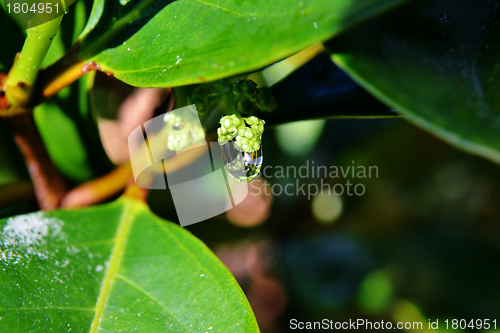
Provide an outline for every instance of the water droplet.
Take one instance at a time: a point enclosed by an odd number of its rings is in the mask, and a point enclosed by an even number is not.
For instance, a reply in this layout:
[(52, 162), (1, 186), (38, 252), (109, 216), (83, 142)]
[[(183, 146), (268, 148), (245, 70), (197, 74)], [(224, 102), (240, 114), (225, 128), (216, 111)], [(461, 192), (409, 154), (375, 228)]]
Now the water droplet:
[(313, 23), (315, 30), (316, 28), (317, 30), (318, 26), (317, 22), (315, 22)]
[(446, 23), (448, 20), (449, 19), (448, 14), (444, 14), (446, 13), (442, 14), (441, 14), (440, 18), (440, 22), (442, 23)]
[(246, 181), (250, 181), (258, 176), (262, 167), (263, 159), (262, 144), (260, 149), (250, 154), (238, 151), (234, 146), (235, 138), (221, 145), (223, 161), (228, 175), (241, 182)]

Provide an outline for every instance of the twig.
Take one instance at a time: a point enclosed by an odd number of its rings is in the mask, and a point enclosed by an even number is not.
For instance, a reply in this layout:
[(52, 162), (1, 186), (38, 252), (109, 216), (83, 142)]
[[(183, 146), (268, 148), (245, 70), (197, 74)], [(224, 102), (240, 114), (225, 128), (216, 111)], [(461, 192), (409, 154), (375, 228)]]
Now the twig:
[(24, 107), (28, 106), (33, 93), (35, 81), (43, 60), (54, 38), (62, 20), (62, 16), (53, 20), (27, 30), (27, 36), (21, 52), (18, 55), (8, 75), (4, 89), (6, 97), (10, 105)]
[[(130, 162), (127, 162), (108, 174), (100, 178), (93, 180), (75, 188), (67, 193), (61, 203), (61, 207), (66, 208), (72, 208), (83, 207), (98, 203), (113, 197), (122, 191), (126, 188), (125, 196), (132, 197), (142, 201), (146, 199), (149, 190), (138, 187), (135, 183)], [(165, 161), (165, 172), (169, 173), (174, 172), (188, 165), (200, 157), (203, 152), (201, 149), (188, 149), (181, 154), (176, 155)], [(153, 173), (146, 175), (149, 179), (141, 178), (141, 184), (145, 186), (148, 182), (153, 180), (154, 173), (163, 173), (163, 168), (152, 168)]]
[(23, 156), (30, 175), (32, 180), (38, 202), (41, 209), (48, 210), (57, 208), (66, 191), (66, 185), (62, 177), (53, 164), (44, 145), (35, 123), (31, 109), (27, 111), (23, 114), (6, 119), (8, 126), (14, 137), (15, 141)]
[(83, 207), (98, 203), (110, 198), (122, 191), (128, 183), (130, 179), (132, 179), (133, 175), (130, 163), (125, 163), (108, 174), (102, 177), (90, 181), (75, 188), (68, 192), (61, 202), (61, 207), (66, 208), (72, 208)]
[(149, 191), (150, 190), (139, 187), (132, 178), (127, 185), (123, 194), (124, 197), (132, 198), (133, 199), (146, 203), (147, 198)]
[[(33, 102), (35, 105), (39, 104), (65, 87), (76, 81), (89, 71), (97, 68), (96, 64), (92, 62), (86, 64), (81, 61), (76, 61), (74, 62), (65, 64), (65, 65), (57, 75), (47, 75), (50, 74), (54, 74), (52, 66), (45, 69), (40, 72), (40, 76), (36, 85), (38, 87), (35, 93), (35, 98)], [(57, 67), (62, 64), (57, 63)]]

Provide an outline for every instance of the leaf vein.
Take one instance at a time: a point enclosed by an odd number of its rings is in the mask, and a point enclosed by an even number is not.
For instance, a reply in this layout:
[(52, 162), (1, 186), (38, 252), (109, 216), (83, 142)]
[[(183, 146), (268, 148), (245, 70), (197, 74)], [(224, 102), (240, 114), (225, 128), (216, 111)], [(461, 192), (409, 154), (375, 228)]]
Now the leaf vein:
[(192, 332), (185, 326), (183, 322), (179, 320), (175, 314), (160, 301), (153, 297), (153, 295), (134, 282), (123, 276), (123, 275), (118, 274), (114, 277), (123, 281), (134, 288), (142, 293), (161, 307), (171, 315), (186, 331), (187, 332)]
[(195, 1), (205, 5), (208, 6), (224, 11), (240, 17), (249, 16), (254, 16), (252, 15), (245, 15), (231, 10), (227, 8), (225, 8), (221, 6), (206, 2), (202, 0), (193, 0)]
[(100, 291), (97, 301), (95, 315), (90, 329), (90, 333), (95, 333), (99, 327), (99, 322), (104, 310), (106, 300), (111, 288), (111, 282), (116, 275), (124, 253), (127, 240), (131, 228), (133, 224), (135, 215), (133, 211), (134, 203), (125, 203), (124, 208), (119, 221), (115, 239), (115, 244), (113, 247), (110, 257), (109, 263)]

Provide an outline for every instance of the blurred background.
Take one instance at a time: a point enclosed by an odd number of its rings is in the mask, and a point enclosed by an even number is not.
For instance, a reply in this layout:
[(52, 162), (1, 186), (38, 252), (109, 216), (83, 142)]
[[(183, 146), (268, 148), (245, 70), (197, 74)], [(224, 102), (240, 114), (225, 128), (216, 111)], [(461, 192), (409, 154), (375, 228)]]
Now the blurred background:
[[(364, 319), (372, 321), (422, 321), (426, 332), (428, 319), (500, 319), (500, 172), (499, 166), (481, 158), (465, 154), (400, 118), (358, 119), (337, 119), (304, 121), (270, 127), (266, 125), (263, 141), (264, 167), (268, 167), (266, 174), (252, 181), (250, 188), (253, 193), (241, 204), (223, 215), (187, 228), (209, 246), (232, 272), (244, 290), (255, 313), (262, 332), (290, 332), (290, 319), (313, 321), (325, 318), (337, 321)], [(331, 63), (326, 55), (321, 55), (273, 88), (280, 107), (276, 114), (291, 114), (299, 118), (334, 112), (342, 116), (352, 111), (361, 114), (376, 110), (383, 114), (391, 112), (372, 99)], [(326, 178), (322, 181), (331, 185), (341, 183), (363, 184), (367, 192), (363, 196), (334, 195), (326, 191), (309, 199), (301, 193), (291, 196), (278, 193), (288, 184), (293, 184), (288, 191), (296, 193), (296, 179), (279, 177), (279, 167), (304, 166), (308, 162), (317, 166), (378, 166), (378, 177), (364, 178), (353, 177)], [(163, 192), (152, 191), (149, 199), (155, 213), (172, 220), (176, 218), (172, 204)], [(299, 179), (299, 184), (320, 184), (322, 178)], [(442, 324), (440, 332), (447, 332)]]
[[(281, 107), (269, 118), (263, 140), (264, 167), (269, 166), (267, 174), (252, 180), (251, 193), (242, 204), (224, 214), (186, 228), (210, 247), (235, 276), (249, 299), (263, 333), (290, 332), (290, 319), (302, 321), (365, 319), (372, 321), (421, 321), (426, 332), (428, 320), (481, 319), (500, 320), (500, 168), (484, 159), (463, 153), (400, 118), (344, 119), (349, 114), (394, 116), (394, 112), (372, 98), (330, 62), (326, 55), (320, 55), (272, 89)], [(102, 140), (109, 158), (118, 165), (129, 158), (121, 137), (126, 138), (135, 123), (142, 123), (167, 104), (165, 90), (131, 88), (103, 75), (97, 75), (93, 92)], [(277, 167), (304, 166), (308, 161), (316, 166), (377, 166), (379, 177), (364, 178), (354, 177), (324, 178), (322, 182), (332, 185), (339, 183), (363, 184), (366, 192), (360, 196), (338, 195), (325, 191), (310, 198), (300, 193), (277, 195), (279, 186), (296, 183), (297, 179), (276, 177)], [(2, 190), (1, 217), (37, 210), (28, 178), (20, 157), (2, 164), (0, 184), (9, 184), (13, 179), (24, 181), (25, 201), (12, 203)], [(151, 191), (148, 199), (151, 209), (158, 215), (175, 223), (177, 218), (169, 191)], [(0, 131), (0, 154), (17, 154), (9, 136)], [(284, 115), (290, 119), (318, 118), (326, 113), (336, 115), (336, 119), (321, 119), (281, 124)], [(126, 102), (144, 106), (144, 112), (127, 113)], [(321, 178), (298, 179), (300, 184), (320, 184)]]

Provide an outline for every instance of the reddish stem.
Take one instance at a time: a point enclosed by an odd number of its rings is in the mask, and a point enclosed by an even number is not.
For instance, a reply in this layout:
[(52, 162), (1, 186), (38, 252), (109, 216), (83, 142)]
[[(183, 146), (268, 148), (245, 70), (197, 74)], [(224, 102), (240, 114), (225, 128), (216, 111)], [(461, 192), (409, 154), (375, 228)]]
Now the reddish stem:
[(28, 112), (6, 119), (16, 142), (23, 156), (32, 180), (38, 202), (41, 209), (48, 210), (58, 208), (60, 202), (66, 192), (66, 185), (62, 177), (51, 161), (35, 123), (32, 112)]

